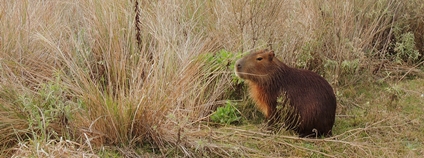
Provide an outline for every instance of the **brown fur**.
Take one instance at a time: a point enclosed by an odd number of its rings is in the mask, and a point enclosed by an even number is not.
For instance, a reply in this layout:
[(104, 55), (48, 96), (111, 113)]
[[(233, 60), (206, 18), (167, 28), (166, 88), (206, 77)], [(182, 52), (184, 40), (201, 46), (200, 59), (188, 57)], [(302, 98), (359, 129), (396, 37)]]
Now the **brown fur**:
[[(238, 60), (235, 67), (236, 75), (243, 79), (248, 83), (252, 99), (256, 102), (258, 108), (263, 112), (267, 119), (273, 123), (272, 118), (276, 112), (277, 98), (284, 93), (289, 100), (289, 105), (295, 108), (296, 114), (300, 116), (300, 124), (293, 129), (302, 137), (311, 136), (331, 136), (332, 132), (332, 128), (335, 120), (336, 100), (333, 90), (329, 83), (322, 77), (312, 71), (293, 68), (289, 67), (276, 58), (273, 51), (265, 49), (260, 51), (254, 52)], [(289, 125), (293, 127), (289, 122), (285, 122)]]

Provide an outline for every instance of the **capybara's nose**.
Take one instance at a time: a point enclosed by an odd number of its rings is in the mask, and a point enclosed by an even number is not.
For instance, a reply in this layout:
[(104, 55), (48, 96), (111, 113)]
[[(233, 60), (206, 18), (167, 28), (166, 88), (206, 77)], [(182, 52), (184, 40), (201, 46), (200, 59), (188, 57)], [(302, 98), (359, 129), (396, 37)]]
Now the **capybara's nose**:
[(236, 67), (238, 68), (236, 69), (241, 69), (242, 65), (241, 67), (241, 64), (237, 63)]

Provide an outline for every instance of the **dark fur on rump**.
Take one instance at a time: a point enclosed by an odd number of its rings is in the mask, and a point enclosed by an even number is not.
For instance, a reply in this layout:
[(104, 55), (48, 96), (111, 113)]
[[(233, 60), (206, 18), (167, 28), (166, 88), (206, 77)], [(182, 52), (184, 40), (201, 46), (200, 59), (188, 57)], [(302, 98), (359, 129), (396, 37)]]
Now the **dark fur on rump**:
[(266, 49), (251, 53), (240, 59), (236, 62), (235, 71), (237, 76), (247, 81), (250, 91), (251, 96), (256, 103), (259, 109), (264, 113), (270, 124), (275, 123), (274, 115), (280, 115), (276, 113), (277, 99), (284, 93), (291, 103), (288, 104), (296, 110), (291, 115), (299, 115), (300, 118), (299, 125), (292, 125), (294, 124), (286, 121), (287, 126), (295, 127), (294, 129), (301, 137), (314, 136), (332, 136), (332, 128), (335, 122), (336, 100), (333, 90), (329, 83), (322, 77), (312, 71), (293, 68), (288, 66), (276, 58), (274, 52)]

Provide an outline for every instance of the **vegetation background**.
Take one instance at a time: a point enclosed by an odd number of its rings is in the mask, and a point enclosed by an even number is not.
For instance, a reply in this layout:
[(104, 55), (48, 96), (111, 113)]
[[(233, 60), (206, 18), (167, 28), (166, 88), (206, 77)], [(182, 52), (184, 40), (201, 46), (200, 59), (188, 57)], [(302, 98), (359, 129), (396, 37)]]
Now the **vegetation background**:
[[(219, 0), (212, 1), (194, 0), (123, 0), (5, 0), (0, 3), (0, 152), (2, 157), (215, 157), (416, 157), (424, 155), (424, 83), (423, 74), (424, 32), (424, 4), (422, 0), (349, 0), (345, 1), (319, 0)], [(233, 75), (233, 63), (245, 52), (265, 48), (273, 49), (281, 60), (291, 66), (312, 70), (325, 77), (332, 85), (337, 95), (338, 105), (333, 137), (320, 139), (301, 139), (288, 130), (273, 134), (262, 130), (263, 117), (248, 98), (245, 85)]]

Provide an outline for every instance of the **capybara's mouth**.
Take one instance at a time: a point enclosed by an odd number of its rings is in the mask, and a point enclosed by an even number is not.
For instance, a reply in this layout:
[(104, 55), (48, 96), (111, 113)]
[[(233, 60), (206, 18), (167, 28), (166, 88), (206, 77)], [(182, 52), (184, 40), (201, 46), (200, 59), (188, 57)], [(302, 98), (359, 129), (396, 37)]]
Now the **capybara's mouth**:
[(236, 61), (236, 63), (234, 67), (236, 68), (234, 68), (235, 70), (234, 69), (236, 76), (242, 78), (240, 72), (242, 68), (241, 63), (240, 65), (240, 60)]
[(240, 78), (244, 79), (243, 73), (236, 69), (235, 71), (235, 75)]

